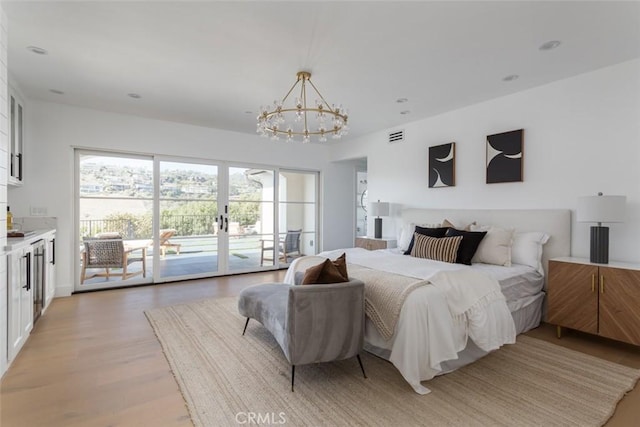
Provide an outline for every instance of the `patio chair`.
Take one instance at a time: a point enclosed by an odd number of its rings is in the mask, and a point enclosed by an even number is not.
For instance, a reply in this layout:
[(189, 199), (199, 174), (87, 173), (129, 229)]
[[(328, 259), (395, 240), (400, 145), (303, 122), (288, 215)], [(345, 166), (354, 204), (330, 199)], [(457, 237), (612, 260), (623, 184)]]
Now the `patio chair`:
[(175, 229), (162, 229), (159, 236), (160, 242), (160, 248), (161, 256), (165, 256), (167, 248), (174, 248), (178, 256), (180, 254), (180, 250), (181, 244), (177, 243), (173, 243), (168, 240), (175, 235), (176, 231)]
[[(303, 255), (300, 250), (300, 240), (302, 229), (297, 230), (288, 230), (284, 238), (279, 240), (277, 247), (279, 260), (287, 264), (289, 258), (296, 258)], [(273, 255), (276, 248), (273, 240), (267, 239), (261, 239), (261, 266), (263, 266), (265, 261), (274, 261)]]
[[(122, 238), (114, 238), (113, 234), (106, 238), (102, 237), (88, 238), (84, 238), (83, 242), (84, 246), (82, 256), (81, 285), (85, 280), (96, 277), (106, 277), (108, 281), (111, 276), (119, 276), (124, 280), (139, 274), (146, 278), (146, 247), (139, 247), (125, 248), (124, 242)], [(131, 272), (127, 271), (128, 264), (139, 261), (142, 261), (142, 271)], [(97, 273), (87, 276), (87, 269), (105, 269), (104, 273)], [(132, 252), (142, 249), (142, 257), (137, 257), (132, 256)], [(109, 269), (122, 269), (122, 273), (113, 273)]]

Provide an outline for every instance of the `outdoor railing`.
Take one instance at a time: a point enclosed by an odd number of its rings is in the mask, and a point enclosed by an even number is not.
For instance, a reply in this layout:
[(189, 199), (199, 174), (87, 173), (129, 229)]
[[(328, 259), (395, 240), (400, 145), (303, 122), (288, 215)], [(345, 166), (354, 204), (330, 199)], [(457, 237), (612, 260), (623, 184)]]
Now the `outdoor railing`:
[[(143, 218), (132, 219), (128, 218), (126, 219), (102, 219), (80, 220), (80, 228), (81, 236), (85, 237), (94, 236), (99, 233), (108, 232), (118, 232), (124, 239), (141, 239), (150, 238), (152, 234), (151, 225), (151, 219)], [(217, 226), (216, 219), (216, 215), (162, 215), (161, 220), (160, 229), (172, 229), (176, 230), (175, 236), (187, 236), (210, 235), (215, 234)]]

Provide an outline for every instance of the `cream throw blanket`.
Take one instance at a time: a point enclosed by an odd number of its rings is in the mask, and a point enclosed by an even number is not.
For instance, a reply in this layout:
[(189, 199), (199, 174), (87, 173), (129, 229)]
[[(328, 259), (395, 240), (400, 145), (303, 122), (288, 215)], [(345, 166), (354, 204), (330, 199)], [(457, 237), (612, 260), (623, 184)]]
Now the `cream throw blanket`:
[(408, 294), (415, 289), (429, 283), (429, 281), (377, 270), (354, 264), (348, 264), (348, 270), (350, 278), (355, 278), (365, 282), (365, 312), (386, 341), (392, 337), (404, 302)]

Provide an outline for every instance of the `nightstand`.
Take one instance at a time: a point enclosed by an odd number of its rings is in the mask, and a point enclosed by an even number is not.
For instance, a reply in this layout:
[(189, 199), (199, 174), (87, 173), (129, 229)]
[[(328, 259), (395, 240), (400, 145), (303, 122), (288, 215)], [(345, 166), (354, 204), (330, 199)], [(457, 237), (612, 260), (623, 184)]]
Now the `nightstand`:
[(592, 264), (588, 259), (568, 257), (549, 260), (548, 295), (548, 305), (547, 322), (556, 325), (559, 339), (563, 327), (577, 330), (633, 344), (640, 345), (640, 284), (640, 264), (613, 262), (609, 264)]
[(394, 239), (377, 238), (369, 237), (356, 237), (355, 243), (355, 247), (360, 247), (368, 250), (389, 249), (396, 247), (396, 240)]

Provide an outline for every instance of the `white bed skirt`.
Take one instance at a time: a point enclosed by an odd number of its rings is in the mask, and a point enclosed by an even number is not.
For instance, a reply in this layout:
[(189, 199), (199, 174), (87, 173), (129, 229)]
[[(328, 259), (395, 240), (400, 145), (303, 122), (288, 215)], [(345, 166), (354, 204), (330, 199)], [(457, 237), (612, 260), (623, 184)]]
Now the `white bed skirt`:
[[(534, 295), (525, 297), (515, 301), (507, 303), (515, 324), (517, 335), (537, 327), (541, 321), (542, 306), (544, 301), (545, 293), (543, 292)], [(449, 360), (440, 364), (440, 370), (432, 376), (439, 375), (454, 371), (483, 357), (489, 353), (481, 349), (469, 339), (465, 348), (457, 354), (457, 358)], [(384, 341), (379, 335), (373, 325), (367, 319), (365, 346), (365, 350), (389, 361), (391, 354), (391, 349), (384, 346), (390, 344)]]

